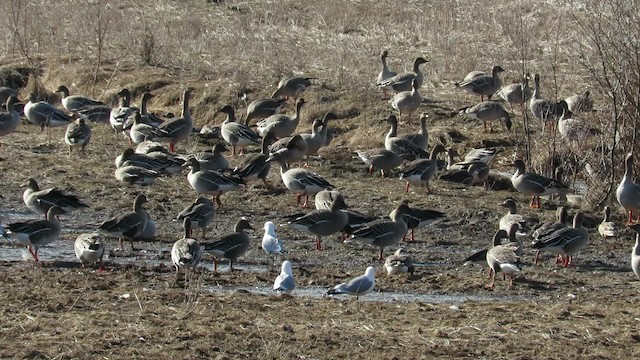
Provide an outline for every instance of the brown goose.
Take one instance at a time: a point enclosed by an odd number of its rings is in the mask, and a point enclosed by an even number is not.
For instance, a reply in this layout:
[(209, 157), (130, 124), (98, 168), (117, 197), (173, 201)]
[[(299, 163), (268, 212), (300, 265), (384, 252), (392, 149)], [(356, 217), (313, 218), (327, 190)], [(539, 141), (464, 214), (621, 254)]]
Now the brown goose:
[(341, 210), (347, 208), (342, 197), (337, 197), (331, 205), (330, 209), (326, 209), (314, 210), (304, 215), (298, 217), (280, 226), (287, 226), (305, 232), (310, 233), (316, 236), (315, 246), (315, 250), (322, 250), (322, 237), (340, 232), (347, 224), (348, 218), (347, 214)]
[(202, 243), (203, 252), (211, 254), (213, 256), (214, 266), (214, 271), (217, 272), (218, 265), (217, 258), (225, 258), (229, 260), (230, 270), (233, 270), (233, 263), (249, 249), (250, 243), (250, 239), (245, 230), (253, 229), (247, 219), (242, 218), (234, 225), (234, 232), (229, 233), (216, 237), (209, 241)]
[[(187, 218), (190, 220), (190, 231), (194, 228), (202, 228), (202, 240), (206, 240), (206, 228), (214, 221), (215, 215), (215, 209), (212, 201), (204, 197), (198, 197), (195, 201), (180, 212), (176, 218), (176, 220), (183, 220)], [(188, 237), (193, 236), (189, 232)]]
[(199, 243), (195, 239), (189, 238), (191, 230), (191, 223), (189, 218), (184, 218), (183, 222), (184, 236), (173, 244), (171, 252), (171, 258), (177, 273), (182, 269), (191, 268), (194, 273), (200, 261), (202, 254), (202, 249)]
[(55, 241), (61, 233), (61, 225), (56, 216), (65, 213), (60, 207), (53, 206), (48, 209), (45, 220), (35, 220), (13, 223), (5, 226), (6, 235), (11, 239), (15, 240), (26, 246), (28, 250), (36, 262), (38, 262), (38, 249)]
[(501, 66), (494, 66), (492, 69), (491, 75), (478, 75), (460, 83), (456, 83), (456, 87), (458, 87), (469, 93), (481, 96), (481, 101), (484, 101), (484, 96), (486, 95), (490, 101), (492, 95), (501, 87), (501, 81), (498, 74), (505, 71)]
[(170, 149), (171, 153), (175, 152), (175, 144), (180, 142), (187, 141), (193, 130), (193, 120), (190, 112), (189, 105), (192, 89), (186, 89), (183, 93), (182, 116), (165, 121), (157, 127), (159, 129), (165, 132), (168, 136), (155, 139), (153, 139), (154, 141), (169, 142)]
[(133, 242), (141, 233), (144, 229), (148, 219), (141, 205), (147, 202), (147, 197), (143, 194), (138, 194), (133, 201), (133, 211), (122, 214), (105, 221), (100, 224), (97, 230), (97, 232), (111, 238), (118, 238), (120, 242), (120, 249), (123, 249), (123, 240), (126, 239), (130, 240), (132, 252), (134, 251)]
[(80, 209), (90, 207), (81, 201), (77, 196), (65, 194), (61, 191), (55, 188), (51, 188), (42, 190), (41, 191), (37, 183), (33, 178), (29, 178), (25, 183), (21, 184), (21, 187), (28, 187), (23, 193), (23, 200), (26, 206), (34, 212), (41, 213), (46, 215), (51, 207), (59, 207), (63, 213), (68, 213)]
[(380, 252), (379, 261), (384, 260), (383, 251), (385, 247), (396, 245), (405, 235), (408, 229), (403, 215), (409, 211), (409, 207), (405, 204), (400, 204), (392, 213), (393, 218), (377, 220), (372, 222), (353, 232), (350, 241), (357, 240), (380, 248)]

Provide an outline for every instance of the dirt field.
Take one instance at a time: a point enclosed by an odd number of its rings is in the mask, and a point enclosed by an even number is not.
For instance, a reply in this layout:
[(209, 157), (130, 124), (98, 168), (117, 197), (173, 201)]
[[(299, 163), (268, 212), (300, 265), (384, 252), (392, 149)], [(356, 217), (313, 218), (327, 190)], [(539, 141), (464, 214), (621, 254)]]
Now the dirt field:
[[(157, 113), (180, 112), (180, 94), (185, 87), (194, 88), (192, 108), (197, 127), (223, 122), (216, 110), (229, 103), (242, 115), (248, 101), (270, 95), (280, 77), (304, 74), (315, 77), (315, 85), (303, 95), (307, 101), (298, 130), (308, 133), (312, 120), (332, 110), (340, 118), (331, 124), (337, 137), (309, 167), (336, 185), (354, 210), (383, 217), (405, 199), (411, 206), (444, 211), (448, 217), (416, 232), (416, 243), (405, 244), (405, 249), (420, 265), (414, 275), (386, 277), (375, 248), (356, 243), (344, 244), (335, 236), (325, 238), (326, 251), (313, 251), (313, 237), (287, 228), (276, 228), (288, 252), (273, 264), (260, 247), (264, 221), (284, 222), (284, 216), (304, 211), (295, 205), (295, 196), (284, 188), (275, 165), (269, 178), (275, 190), (256, 184), (225, 194), (208, 238), (229, 231), (242, 215), (254, 226), (251, 249), (237, 262), (238, 271), (214, 273), (210, 257), (203, 260), (198, 274), (177, 278), (168, 253), (174, 241), (182, 237), (181, 225), (171, 219), (197, 197), (182, 174), (162, 178), (149, 187), (131, 187), (115, 181), (114, 159), (129, 143), (104, 124), (92, 124), (93, 135), (86, 156), (67, 155), (62, 128), (53, 129), (52, 142), (37, 127), (23, 122), (15, 133), (0, 138), (0, 223), (39, 218), (23, 205), (21, 183), (33, 176), (43, 188), (56, 187), (79, 196), (91, 208), (61, 217), (62, 235), (35, 264), (25, 250), (0, 241), (0, 267), (5, 291), (0, 291), (0, 359), (242, 358), (301, 359), (339, 358), (386, 359), (458, 358), (580, 358), (615, 359), (632, 357), (640, 351), (638, 296), (640, 288), (628, 262), (634, 239), (614, 198), (603, 201), (614, 207), (614, 219), (622, 228), (619, 238), (603, 240), (595, 228), (602, 218), (596, 204), (608, 185), (577, 172), (566, 175), (586, 198), (569, 209), (572, 214), (579, 209), (587, 212), (590, 242), (568, 269), (558, 266), (550, 257), (534, 266), (532, 249), (526, 248), (521, 271), (510, 290), (499, 277), (495, 289), (486, 289), (487, 274), (478, 267), (462, 267), (463, 258), (488, 245), (506, 209), (499, 205), (506, 197), (513, 196), (532, 225), (553, 218), (558, 203), (545, 200), (541, 210), (528, 209), (528, 198), (513, 191), (504, 175), (513, 173), (512, 160), (525, 154), (525, 120), (520, 109), (511, 111), (515, 131), (506, 133), (494, 122), (494, 132), (484, 132), (482, 124), (457, 116), (457, 109), (477, 102), (452, 85), (470, 71), (502, 64), (504, 84), (518, 80), (524, 63), (528, 71), (546, 73), (544, 96), (560, 98), (583, 91), (586, 74), (577, 61), (568, 7), (538, 2), (450, 5), (448, 1), (401, 6), (371, 1), (345, 3), (340, 10), (314, 2), (190, 2), (182, 7), (168, 1), (131, 3), (122, 0), (98, 13), (95, 8), (73, 9), (71, 4), (40, 4), (41, 28), (28, 13), (16, 39), (39, 38), (41, 48), (32, 43), (3, 48), (1, 72), (5, 85), (18, 84), (21, 100), (32, 90), (58, 101), (51, 91), (64, 83), (77, 93), (110, 101), (123, 86), (133, 91), (135, 104), (145, 90), (157, 95), (149, 107)], [(416, 55), (428, 56), (421, 110), (429, 114), (430, 148), (437, 144), (454, 147), (461, 153), (478, 146), (503, 146), (495, 165), (492, 191), (433, 180), (431, 196), (422, 187), (405, 194), (403, 180), (370, 175), (353, 150), (381, 147), (388, 128), (380, 120), (392, 111), (373, 81), (380, 70), (378, 53), (385, 48), (390, 50), (390, 68), (407, 71)], [(94, 230), (100, 222), (129, 209), (134, 196), (143, 191), (151, 201), (144, 206), (158, 224), (156, 242), (136, 242), (134, 255), (116, 251), (117, 240), (109, 240), (105, 272), (82, 268), (72, 255), (76, 235)], [(603, 93), (589, 83), (600, 110), (584, 116), (602, 132), (566, 159), (594, 158), (607, 147), (609, 114)], [(375, 290), (359, 299), (322, 296), (328, 288), (362, 273), (370, 264), (377, 268)], [(552, 148), (565, 155), (570, 150), (554, 138), (535, 135), (530, 145), (536, 170), (544, 169)], [(270, 291), (282, 260), (291, 260), (298, 290), (290, 296), (277, 296)], [(94, 28), (78, 17), (83, 13), (107, 31), (98, 71)], [(517, 10), (525, 20), (529, 36), (521, 42), (510, 14)], [(184, 154), (211, 148), (193, 137), (188, 144), (178, 144), (177, 152)], [(401, 124), (401, 134), (417, 131), (417, 117), (409, 124)], [(63, 12), (71, 23), (57, 28), (53, 19)], [(540, 134), (540, 123), (529, 123), (531, 133)], [(74, 21), (84, 35), (71, 36)], [(529, 46), (523, 60), (517, 44)], [(13, 11), (34, 10), (35, 2)], [(292, 100), (283, 112), (293, 113)], [(558, 71), (555, 84), (550, 69)], [(229, 156), (232, 167), (240, 160)]]

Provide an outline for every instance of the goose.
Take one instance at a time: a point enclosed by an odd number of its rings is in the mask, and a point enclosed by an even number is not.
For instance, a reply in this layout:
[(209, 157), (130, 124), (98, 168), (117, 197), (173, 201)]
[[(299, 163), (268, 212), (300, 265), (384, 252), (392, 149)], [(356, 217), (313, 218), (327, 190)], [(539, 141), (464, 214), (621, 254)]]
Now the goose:
[[(469, 185), (484, 184), (485, 189), (488, 189), (488, 179), (490, 172), (490, 166), (484, 162), (475, 160), (459, 162), (454, 162), (453, 157), (457, 154), (453, 148), (447, 148), (447, 170), (460, 171), (468, 174)], [(445, 173), (439, 178), (446, 180)]]
[(289, 293), (293, 291), (295, 287), (295, 282), (294, 277), (292, 271), (292, 266), (290, 261), (283, 261), (280, 274), (276, 278), (273, 286), (273, 290), (279, 293)]
[(488, 74), (482, 75), (479, 74), (467, 80), (454, 84), (458, 87), (471, 94), (480, 95), (481, 97), (481, 101), (484, 101), (484, 96), (486, 95), (490, 101), (492, 95), (501, 87), (501, 81), (498, 74), (505, 71), (501, 66), (496, 65), (492, 69), (491, 76), (487, 75)]
[(193, 121), (189, 107), (189, 103), (192, 91), (191, 89), (185, 89), (183, 93), (182, 116), (165, 121), (157, 127), (161, 130), (168, 136), (156, 138), (152, 140), (163, 142), (169, 142), (170, 152), (175, 153), (175, 144), (183, 141), (187, 141), (193, 130)]
[(123, 248), (123, 240), (128, 239), (131, 244), (131, 250), (134, 251), (133, 241), (139, 236), (145, 227), (148, 219), (142, 206), (144, 203), (148, 202), (147, 197), (143, 194), (139, 194), (134, 198), (133, 205), (133, 211), (124, 213), (102, 222), (98, 227), (96, 232), (107, 237), (119, 239), (121, 251)]
[(242, 218), (234, 225), (234, 232), (229, 233), (218, 236), (206, 242), (202, 242), (203, 251), (212, 255), (214, 263), (214, 271), (217, 272), (218, 265), (217, 258), (225, 258), (229, 260), (230, 268), (231, 272), (233, 269), (233, 263), (249, 249), (250, 245), (250, 239), (246, 231), (253, 229), (247, 219)]
[(38, 249), (51, 243), (57, 240), (61, 231), (61, 225), (56, 215), (64, 214), (64, 210), (56, 206), (52, 206), (47, 211), (45, 220), (33, 220), (21, 222), (17, 222), (6, 225), (4, 230), (7, 237), (20, 243), (26, 246), (28, 250), (36, 262), (39, 262), (38, 253)]
[(19, 113), (15, 110), (14, 105), (18, 102), (18, 98), (15, 96), (9, 96), (6, 101), (6, 110), (1, 112), (0, 113), (0, 137), (5, 136), (14, 132), (17, 128), (20, 123), (20, 117)]
[(282, 255), (285, 251), (282, 242), (276, 233), (275, 228), (275, 224), (270, 221), (266, 221), (263, 227), (264, 232), (261, 244), (262, 249), (264, 250), (266, 254), (275, 256)]
[(124, 88), (116, 94), (120, 97), (120, 102), (118, 107), (113, 108), (110, 113), (109, 120), (110, 125), (114, 130), (116, 134), (122, 132), (124, 124), (129, 117), (138, 109), (131, 106), (131, 92), (126, 88)]
[(196, 239), (189, 238), (191, 231), (191, 224), (190, 220), (187, 216), (183, 221), (184, 234), (182, 238), (174, 242), (171, 252), (171, 259), (177, 273), (182, 269), (186, 269), (191, 268), (192, 271), (195, 272), (202, 256), (202, 248)]
[(499, 228), (508, 232), (513, 224), (517, 224), (521, 230), (525, 232), (528, 231), (528, 227), (527, 220), (522, 215), (517, 213), (517, 204), (515, 199), (509, 197), (500, 204), (508, 209), (508, 213), (501, 217), (499, 221)]
[(428, 132), (426, 122), (429, 117), (429, 115), (425, 113), (421, 113), (420, 118), (421, 128), (419, 133), (413, 134), (408, 134), (401, 137), (404, 138), (412, 142), (413, 144), (422, 149), (426, 149), (428, 144)]
[(336, 198), (340, 198), (345, 201), (344, 197), (338, 190), (332, 189), (325, 189), (318, 192), (315, 196), (314, 203), (316, 210), (325, 209), (330, 209), (331, 205)]
[(360, 296), (367, 294), (372, 291), (375, 285), (375, 267), (369, 266), (366, 270), (364, 275), (356, 277), (348, 282), (338, 284), (333, 288), (328, 290), (327, 293), (329, 295), (336, 295), (343, 294), (355, 296), (357, 301)]
[(140, 167), (160, 173), (173, 174), (180, 173), (184, 165), (183, 160), (160, 155), (161, 153), (137, 154), (133, 148), (126, 148), (122, 153), (116, 157), (115, 162), (116, 167), (131, 166), (135, 166)]
[(211, 152), (202, 152), (196, 153), (192, 156), (200, 162), (200, 166), (202, 170), (218, 170), (223, 171), (229, 169), (229, 161), (224, 157), (223, 153), (228, 152), (228, 148), (224, 144), (220, 143), (216, 143), (213, 147)]
[(144, 241), (154, 241), (156, 237), (157, 226), (154, 220), (150, 214), (145, 210), (143, 215), (146, 217), (146, 221), (145, 225), (143, 229), (138, 237), (139, 240)]
[(568, 104), (563, 100), (558, 103), (558, 110), (561, 114), (558, 120), (558, 131), (563, 139), (574, 142), (583, 142), (593, 131), (584, 120), (573, 118), (574, 114), (568, 109)]
[[(633, 220), (633, 211), (640, 211), (640, 186), (633, 181), (633, 153), (628, 153), (625, 158), (625, 173), (619, 185), (616, 190), (616, 198), (618, 202), (628, 213), (628, 224), (631, 224)], [(640, 222), (640, 212), (638, 215), (638, 219)]]
[(571, 263), (573, 256), (580, 251), (587, 245), (589, 238), (589, 233), (583, 226), (584, 215), (580, 212), (576, 212), (573, 221), (573, 227), (568, 227), (560, 229), (539, 239), (540, 240), (532, 245), (534, 249), (542, 251), (547, 251), (553, 254), (558, 255), (562, 258), (563, 267), (567, 267)]
[(137, 145), (135, 149), (135, 152), (139, 154), (148, 154), (152, 152), (162, 152), (168, 154), (170, 153), (168, 148), (161, 143), (152, 141), (146, 140)]
[[(512, 126), (511, 116), (502, 106), (501, 104), (495, 101), (485, 101), (475, 105), (459, 109), (459, 114), (475, 120), (482, 120), (485, 133), (487, 129), (487, 121), (498, 120), (504, 119), (504, 125), (509, 132)], [(493, 131), (492, 124), (490, 122), (490, 131)]]
[(306, 145), (306, 150), (304, 154), (307, 160), (307, 165), (310, 156), (317, 155), (318, 150), (324, 145), (325, 139), (322, 132), (323, 123), (323, 119), (315, 119), (312, 124), (312, 132), (300, 134)]
[(277, 89), (272, 93), (271, 98), (276, 98), (283, 97), (286, 99), (290, 97), (295, 98), (303, 93), (308, 87), (312, 86), (311, 80), (316, 79), (312, 77), (288, 77), (290, 78), (285, 78), (279, 81)]
[(209, 142), (207, 141), (211, 140), (222, 139), (220, 126), (216, 126), (211, 124), (207, 124), (203, 125), (198, 134), (199, 138), (203, 141)]
[(232, 148), (232, 152), (235, 157), (236, 146), (241, 148), (240, 154), (242, 155), (245, 147), (251, 145), (255, 145), (260, 144), (261, 140), (260, 135), (254, 131), (245, 124), (241, 124), (236, 122), (234, 109), (230, 105), (226, 105), (217, 111), (226, 114), (227, 116), (221, 126), (221, 136)]
[(104, 267), (103, 258), (106, 246), (102, 236), (97, 233), (90, 233), (86, 234), (80, 234), (76, 239), (74, 243), (74, 251), (77, 258), (81, 263), (84, 268), (88, 264), (99, 262), (99, 271), (104, 271)]
[(393, 216), (389, 221), (388, 219), (376, 220), (353, 232), (349, 241), (357, 240), (380, 248), (380, 252), (379, 261), (384, 260), (383, 253), (384, 248), (395, 245), (405, 236), (408, 229), (407, 224), (404, 219), (404, 214), (409, 213), (409, 206), (406, 204), (401, 204), (389, 215)]
[(46, 125), (47, 128), (54, 127), (65, 126), (72, 122), (72, 118), (71, 117), (47, 102), (43, 101), (37, 101), (36, 94), (32, 92), (29, 95), (29, 100), (24, 108), (24, 113), (26, 117), (32, 124), (40, 126), (43, 131)]
[(355, 150), (358, 156), (369, 168), (369, 174), (373, 174), (374, 169), (379, 169), (381, 172), (381, 177), (385, 178), (385, 173), (388, 174), (394, 168), (401, 165), (404, 161), (404, 159), (397, 155), (395, 152), (382, 148), (383, 149)]
[[(198, 197), (195, 201), (184, 209), (177, 215), (176, 220), (184, 220), (185, 218), (189, 218), (191, 227), (190, 229), (197, 228), (202, 228), (202, 240), (206, 240), (206, 230), (209, 225), (213, 223), (216, 215), (214, 206), (212, 201), (204, 197)], [(188, 237), (192, 236), (191, 232)]]
[[(391, 87), (395, 92), (410, 91), (415, 87), (415, 88), (419, 89), (422, 85), (424, 81), (424, 76), (420, 69), (420, 65), (428, 62), (429, 61), (422, 57), (417, 57), (414, 62), (412, 72), (407, 72), (390, 77), (381, 82), (377, 82), (379, 87), (384, 88)], [(412, 84), (415, 79), (415, 86)]]
[(591, 97), (590, 91), (586, 90), (583, 94), (577, 94), (567, 97), (565, 100), (568, 106), (569, 111), (573, 113), (586, 112), (593, 110), (593, 100)]
[(188, 182), (197, 193), (212, 196), (212, 201), (215, 201), (218, 206), (222, 205), (220, 198), (222, 194), (229, 191), (238, 189), (246, 183), (242, 179), (232, 176), (225, 175), (218, 171), (204, 170), (200, 170), (200, 164), (195, 158), (191, 158), (183, 165), (191, 167), (190, 171), (187, 175)]
[(520, 271), (520, 257), (518, 253), (520, 249), (517, 243), (513, 242), (502, 244), (502, 238), (509, 238), (509, 236), (505, 230), (500, 229), (494, 237), (493, 246), (488, 249), (486, 255), (486, 261), (490, 268), (491, 278), (491, 283), (486, 286), (488, 288), (493, 288), (495, 285), (495, 280), (497, 272), (503, 272), (504, 274), (509, 276), (509, 283), (508, 288), (513, 288), (513, 274)]
[(61, 209), (63, 213), (69, 213), (84, 208), (88, 208), (89, 206), (80, 200), (77, 196), (66, 194), (56, 188), (52, 188), (40, 190), (40, 189), (35, 179), (29, 177), (20, 187), (27, 187), (23, 193), (23, 201), (28, 208), (37, 213), (41, 213), (46, 215), (51, 207), (57, 207)]
[(464, 157), (463, 162), (468, 163), (478, 161), (483, 162), (490, 166), (492, 165), (499, 150), (498, 148), (475, 148), (477, 149), (472, 149), (467, 152)]
[(69, 90), (65, 85), (60, 85), (55, 92), (58, 93), (62, 93), (62, 97), (61, 102), (64, 108), (68, 111), (73, 112), (89, 106), (102, 106), (107, 105), (103, 103), (103, 102), (91, 99), (90, 98), (78, 95), (74, 95), (70, 96)]
[(548, 100), (542, 99), (540, 93), (540, 79), (539, 74), (535, 73), (534, 76), (534, 89), (529, 102), (529, 109), (532, 114), (543, 123), (543, 130), (549, 125), (553, 130), (555, 118), (559, 115), (558, 110), (558, 103)]
[(262, 120), (257, 123), (257, 129), (261, 136), (265, 136), (265, 134), (270, 133), (277, 139), (283, 138), (292, 135), (298, 125), (300, 119), (301, 109), (306, 102), (302, 97), (296, 101), (295, 113), (293, 117), (285, 114), (274, 114)]
[(422, 97), (419, 92), (419, 88), (416, 78), (412, 82), (412, 89), (408, 91), (404, 91), (396, 93), (390, 101), (391, 107), (399, 113), (400, 119), (406, 114), (406, 118), (407, 122), (410, 122), (411, 117), (414, 112), (419, 108), (422, 102)]
[(268, 147), (271, 140), (271, 136), (267, 136), (262, 139), (262, 149), (260, 153), (247, 154), (235, 168), (231, 171), (230, 175), (235, 176), (242, 179), (246, 182), (252, 181), (260, 179), (267, 188), (271, 190), (272, 186), (267, 180), (268, 175), (271, 167), (271, 162), (267, 161), (269, 157)]
[(159, 126), (166, 120), (148, 111), (148, 103), (154, 96), (152, 93), (146, 92), (142, 94), (139, 113), (140, 113), (142, 122), (151, 126), (155, 127)]
[(137, 111), (133, 113), (133, 121), (127, 125), (123, 125), (123, 131), (129, 129), (129, 137), (130, 141), (134, 144), (139, 144), (150, 139), (169, 138), (169, 134), (156, 126), (151, 125), (144, 122), (142, 116), (140, 112)]
[(394, 115), (389, 115), (386, 121), (390, 124), (390, 128), (385, 137), (385, 149), (394, 152), (404, 159), (411, 161), (420, 158), (428, 158), (429, 154), (424, 149), (417, 146), (411, 141), (405, 138), (399, 137), (397, 136), (398, 118)]
[(69, 157), (71, 156), (72, 148), (75, 147), (80, 147), (80, 153), (84, 155), (86, 146), (87, 146), (91, 138), (91, 128), (86, 124), (84, 119), (78, 117), (74, 122), (70, 123), (67, 127), (64, 140), (68, 147), (69, 151)]
[[(269, 146), (269, 154), (278, 153), (282, 159), (284, 159), (287, 164), (290, 164), (295, 162), (299, 163), (305, 155), (308, 148), (306, 142), (301, 135), (298, 134), (294, 135), (281, 138)], [(267, 135), (273, 138), (272, 133)]]
[(498, 96), (508, 103), (513, 112), (513, 105), (516, 104), (521, 106), (524, 112), (524, 106), (526, 102), (531, 96), (531, 91), (529, 85), (530, 74), (528, 72), (524, 78), (522, 83), (516, 83), (507, 85), (501, 88), (496, 94)]
[(336, 188), (331, 184), (325, 178), (313, 172), (300, 168), (289, 168), (281, 154), (282, 153), (272, 153), (266, 161), (277, 161), (280, 166), (280, 172), (282, 180), (285, 186), (289, 190), (296, 193), (297, 204), (299, 205), (302, 195), (304, 195), (305, 199), (302, 206), (307, 208), (309, 195), (313, 195), (324, 189), (331, 189)]
[(142, 167), (138, 166), (128, 165), (128, 162), (124, 162), (122, 166), (117, 168), (114, 173), (114, 176), (118, 181), (127, 183), (130, 185), (136, 185), (145, 186), (153, 184), (154, 180), (162, 174), (159, 172)]
[[(445, 218), (446, 214), (442, 212), (434, 210), (424, 209), (409, 207), (407, 211), (403, 216), (404, 220), (407, 224), (407, 228), (411, 231), (410, 239), (411, 240), (407, 242), (415, 242), (414, 233), (415, 229), (421, 228), (427, 226), (431, 224), (436, 220)], [(389, 218), (393, 219), (397, 210), (393, 210), (389, 215)], [(406, 238), (403, 236), (403, 240)]]
[(513, 187), (519, 192), (531, 196), (530, 208), (541, 208), (540, 196), (556, 194), (564, 195), (568, 191), (568, 187), (560, 182), (535, 173), (525, 172), (525, 162), (519, 159), (514, 161), (513, 165), (516, 169), (515, 173), (512, 175), (511, 180)]
[[(9, 98), (9, 97), (13, 96), (17, 98), (18, 98), (18, 93), (13, 89), (9, 87), (4, 86), (0, 86), (0, 105), (1, 103), (3, 107), (4, 106)], [(7, 107), (5, 107), (4, 111), (8, 111), (11, 110)]]
[(410, 184), (421, 185), (426, 185), (428, 194), (432, 193), (429, 183), (437, 171), (437, 155), (445, 150), (444, 146), (438, 143), (432, 150), (429, 159), (418, 159), (406, 164), (400, 173), (400, 179), (403, 179), (407, 182), (405, 192), (409, 193)]
[(409, 272), (407, 273), (414, 274), (415, 270), (412, 259), (407, 255), (401, 253), (405, 249), (400, 246), (393, 255), (388, 256), (385, 260), (384, 267), (388, 275), (396, 275)]
[(327, 112), (323, 118), (323, 122), (321, 132), (323, 140), (323, 144), (320, 146), (322, 147), (330, 145), (330, 144), (335, 136), (335, 130), (331, 129), (330, 129), (328, 125), (330, 120), (335, 120), (339, 118), (333, 113), (331, 112)]
[(109, 105), (95, 105), (81, 108), (73, 112), (76, 116), (85, 120), (86, 121), (90, 121), (96, 123), (102, 123), (106, 124), (110, 123), (110, 119), (113, 108)]
[(269, 99), (258, 99), (253, 101), (248, 105), (244, 122), (244, 125), (249, 125), (252, 119), (256, 119), (260, 120), (268, 117), (278, 113), (284, 104), (288, 99), (277, 99), (271, 98)]
[(604, 238), (617, 238), (618, 234), (618, 230), (617, 226), (614, 222), (610, 220), (610, 208), (606, 205), (603, 210), (604, 216), (602, 222), (598, 226), (598, 231), (600, 235)]
[[(532, 236), (533, 239), (532, 244), (536, 243), (546, 236), (560, 229), (568, 227), (568, 214), (567, 209), (563, 206), (559, 206), (556, 211), (556, 219), (552, 221), (544, 222), (541, 224), (533, 231)], [(540, 251), (537, 249), (534, 261), (537, 265), (539, 261)]]
[(342, 197), (338, 197), (332, 202), (330, 209), (326, 209), (314, 210), (303, 215), (296, 217), (282, 226), (286, 226), (298, 230), (315, 235), (315, 250), (322, 250), (322, 237), (328, 236), (339, 232), (347, 225), (348, 217), (346, 213), (340, 210), (348, 208), (347, 207)]
[(632, 269), (636, 277), (640, 279), (640, 224), (629, 225), (636, 233), (635, 239), (635, 243), (632, 250), (631, 257), (631, 263)]
[[(390, 55), (387, 50), (383, 50), (380, 54), (380, 59), (382, 68), (378, 75), (376, 80), (376, 84), (380, 84), (393, 77), (397, 75), (397, 73), (388, 69), (386, 58)], [(382, 86), (384, 99), (388, 97), (388, 91), (393, 89), (389, 86)]]

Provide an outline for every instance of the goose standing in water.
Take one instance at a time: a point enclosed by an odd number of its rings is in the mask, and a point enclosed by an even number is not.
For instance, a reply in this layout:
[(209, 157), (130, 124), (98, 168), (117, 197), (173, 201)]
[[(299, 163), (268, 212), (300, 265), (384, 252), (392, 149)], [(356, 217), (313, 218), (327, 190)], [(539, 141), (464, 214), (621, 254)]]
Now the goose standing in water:
[(39, 262), (38, 253), (38, 249), (51, 243), (57, 240), (61, 231), (61, 225), (57, 216), (64, 213), (61, 208), (54, 206), (48, 209), (45, 220), (35, 220), (12, 223), (4, 226), (7, 237), (17, 241), (26, 246), (28, 250), (36, 262)]

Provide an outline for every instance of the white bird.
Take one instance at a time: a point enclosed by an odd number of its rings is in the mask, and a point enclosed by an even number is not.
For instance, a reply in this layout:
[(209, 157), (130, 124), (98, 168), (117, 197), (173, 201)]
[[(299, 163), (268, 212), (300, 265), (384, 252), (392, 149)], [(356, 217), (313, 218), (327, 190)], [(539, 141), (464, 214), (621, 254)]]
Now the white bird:
[(292, 271), (291, 264), (289, 261), (284, 261), (281, 268), (281, 272), (276, 278), (274, 282), (273, 290), (282, 293), (289, 293), (294, 290), (295, 286), (295, 282)]
[(372, 291), (375, 285), (375, 268), (370, 266), (366, 269), (365, 274), (355, 278), (350, 281), (346, 283), (342, 283), (337, 285), (332, 289), (328, 290), (327, 294), (331, 295), (344, 294), (355, 296), (358, 300), (358, 297), (366, 294)]
[(97, 233), (91, 233), (87, 234), (80, 234), (76, 239), (74, 245), (75, 256), (81, 261), (83, 268), (87, 264), (98, 262), (100, 263), (99, 271), (104, 271), (103, 257), (105, 250), (105, 243), (102, 236)]
[(262, 248), (267, 254), (276, 256), (281, 254), (285, 251), (282, 244), (280, 240), (277, 236), (275, 229), (275, 225), (272, 221), (267, 221), (264, 225), (264, 233), (261, 244)]

